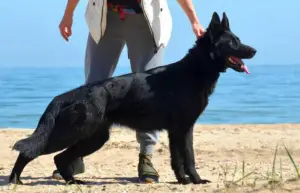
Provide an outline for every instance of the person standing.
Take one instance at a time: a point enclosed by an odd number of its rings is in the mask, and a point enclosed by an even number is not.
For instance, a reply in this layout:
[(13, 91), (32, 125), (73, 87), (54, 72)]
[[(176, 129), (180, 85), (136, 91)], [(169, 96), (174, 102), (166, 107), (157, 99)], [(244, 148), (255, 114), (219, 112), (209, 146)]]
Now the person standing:
[[(168, 7), (167, 0), (89, 0), (86, 8), (85, 17), (89, 30), (87, 41), (85, 57), (85, 83), (90, 83), (108, 78), (112, 76), (119, 60), (120, 55), (125, 45), (127, 46), (130, 63), (132, 72), (141, 72), (158, 66), (163, 65), (163, 61), (164, 49), (167, 45), (171, 35), (172, 27), (172, 18)], [(159, 181), (159, 175), (151, 161), (155, 146), (158, 141), (159, 135), (158, 131), (145, 133), (137, 132), (136, 138), (140, 146), (138, 169), (139, 182), (150, 183)], [(73, 15), (79, 0), (68, 0), (64, 15), (59, 26), (61, 35), (67, 42), (72, 34)], [(190, 22), (194, 33), (198, 38), (205, 33), (205, 31), (197, 17), (192, 0), (177, 0)], [(71, 167), (74, 175), (84, 172), (84, 164), (82, 159), (75, 160)], [(62, 179), (59, 173), (56, 169), (53, 173), (53, 177), (57, 179)]]

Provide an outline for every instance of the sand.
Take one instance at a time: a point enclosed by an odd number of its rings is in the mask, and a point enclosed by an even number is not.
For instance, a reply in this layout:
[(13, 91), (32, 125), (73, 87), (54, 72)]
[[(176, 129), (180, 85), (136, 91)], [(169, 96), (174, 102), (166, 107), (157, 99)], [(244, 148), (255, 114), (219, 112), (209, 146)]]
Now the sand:
[[(127, 129), (113, 128), (110, 141), (99, 151), (85, 158), (86, 172), (77, 177), (88, 182), (85, 186), (65, 186), (63, 181), (52, 180), (50, 176), (55, 167), (53, 161), (54, 154), (40, 157), (29, 164), (22, 174), (22, 180), (25, 185), (15, 187), (7, 183), (7, 179), (18, 153), (10, 149), (15, 141), (24, 137), (33, 131), (28, 129), (0, 129), (1, 148), (0, 161), (0, 192), (26, 192), (30, 193), (45, 192), (110, 192), (114, 193), (137, 192), (161, 192), (165, 193), (172, 192), (253, 192), (300, 192), (300, 182), (290, 180), (297, 177), (295, 170), (284, 148), (283, 143), (289, 149), (296, 163), (300, 165), (300, 151), (299, 147), (300, 133), (300, 124), (272, 124), (268, 125), (195, 125), (194, 146), (197, 169), (202, 178), (211, 180), (212, 184), (202, 185), (178, 185), (170, 166), (170, 157), (166, 132), (162, 132), (160, 140), (153, 157), (153, 162), (160, 174), (160, 184), (140, 184), (136, 182), (137, 171), (138, 145), (135, 139), (135, 133)], [(276, 176), (272, 179), (272, 165), (277, 142), (278, 149), (275, 168)], [(243, 180), (233, 183), (241, 178), (243, 161), (245, 166), (244, 176), (250, 172), (254, 172), (244, 179), (244, 184), (242, 185)], [(271, 186), (269, 182), (277, 180), (281, 182)], [(224, 173), (227, 173), (226, 181)]]

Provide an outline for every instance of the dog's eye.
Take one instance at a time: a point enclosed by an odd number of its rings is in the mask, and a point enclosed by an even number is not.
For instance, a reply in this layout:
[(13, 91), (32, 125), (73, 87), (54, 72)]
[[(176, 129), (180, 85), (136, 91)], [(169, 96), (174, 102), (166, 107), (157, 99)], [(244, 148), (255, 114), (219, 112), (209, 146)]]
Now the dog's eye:
[(229, 45), (233, 46), (232, 45), (234, 44), (232, 40), (230, 40), (229, 43)]

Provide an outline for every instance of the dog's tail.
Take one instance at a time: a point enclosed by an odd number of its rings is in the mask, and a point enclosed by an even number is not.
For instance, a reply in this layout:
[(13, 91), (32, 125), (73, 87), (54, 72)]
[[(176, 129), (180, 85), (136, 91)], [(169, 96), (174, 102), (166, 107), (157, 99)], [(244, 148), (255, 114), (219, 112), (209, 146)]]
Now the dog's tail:
[(18, 141), (14, 144), (13, 149), (18, 151), (28, 158), (33, 158), (33, 159), (39, 156), (42, 152), (44, 148), (44, 143), (46, 136), (44, 135), (32, 135), (27, 138), (23, 139), (22, 139)]
[(53, 127), (54, 127), (55, 123), (55, 118), (58, 116), (60, 107), (58, 103), (52, 102), (51, 102), (43, 114), (40, 119), (37, 127), (35, 131), (29, 137), (20, 140), (15, 143), (12, 149), (18, 151), (24, 155), (25, 156), (31, 158), (35, 158), (42, 154)]

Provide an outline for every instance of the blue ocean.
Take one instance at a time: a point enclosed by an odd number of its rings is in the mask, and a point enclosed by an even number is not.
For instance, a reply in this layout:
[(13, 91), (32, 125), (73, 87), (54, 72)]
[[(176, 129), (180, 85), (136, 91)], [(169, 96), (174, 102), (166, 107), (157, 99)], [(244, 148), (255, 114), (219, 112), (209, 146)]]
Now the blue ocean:
[[(214, 94), (210, 99), (210, 103), (207, 109), (198, 121), (199, 123), (210, 124), (254, 123), (300, 123), (300, 65), (253, 65), (248, 67), (251, 73), (250, 75), (237, 73), (231, 70), (221, 76)], [(81, 85), (84, 81), (84, 75), (83, 68), (77, 67), (40, 68), (30, 67), (16, 67), (12, 68), (0, 68), (0, 128), (35, 128), (41, 115), (48, 104), (54, 96)], [(129, 67), (118, 67), (114, 75), (118, 75), (129, 72)]]

